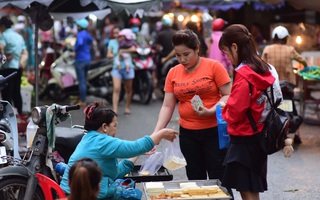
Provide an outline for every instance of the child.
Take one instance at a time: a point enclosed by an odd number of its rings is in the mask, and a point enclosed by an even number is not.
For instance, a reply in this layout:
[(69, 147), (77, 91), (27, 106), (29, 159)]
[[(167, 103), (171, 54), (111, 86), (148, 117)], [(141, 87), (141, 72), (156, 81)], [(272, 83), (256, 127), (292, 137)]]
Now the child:
[(79, 160), (70, 168), (69, 175), (69, 184), (71, 192), (68, 198), (60, 199), (61, 200), (85, 200), (89, 199), (93, 200), (97, 199), (97, 196), (99, 192), (100, 186), (100, 182), (102, 178), (102, 173), (100, 168), (96, 162), (89, 158), (83, 158)]
[(133, 33), (131, 29), (124, 29), (119, 32), (119, 53), (117, 57), (116, 58), (116, 65), (117, 65), (119, 70), (121, 69), (120, 62), (122, 60), (124, 61), (127, 73), (128, 72), (129, 72), (131, 60), (131, 53), (121, 53), (121, 49), (127, 49), (133, 46), (135, 46), (135, 42), (134, 41), (136, 37), (134, 33)]

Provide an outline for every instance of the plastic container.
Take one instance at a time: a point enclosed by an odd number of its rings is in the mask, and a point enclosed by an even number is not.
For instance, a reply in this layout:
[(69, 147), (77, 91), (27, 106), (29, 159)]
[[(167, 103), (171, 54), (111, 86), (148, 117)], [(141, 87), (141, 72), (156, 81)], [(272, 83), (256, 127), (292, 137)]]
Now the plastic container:
[(38, 125), (34, 124), (32, 120), (30, 120), (27, 126), (26, 135), (27, 144), (27, 148), (31, 147), (35, 136), (36, 132), (38, 128)]
[(62, 162), (61, 162), (57, 163), (57, 164), (55, 168), (55, 171), (61, 175), (62, 176), (63, 175), (65, 170), (67, 166), (67, 164)]

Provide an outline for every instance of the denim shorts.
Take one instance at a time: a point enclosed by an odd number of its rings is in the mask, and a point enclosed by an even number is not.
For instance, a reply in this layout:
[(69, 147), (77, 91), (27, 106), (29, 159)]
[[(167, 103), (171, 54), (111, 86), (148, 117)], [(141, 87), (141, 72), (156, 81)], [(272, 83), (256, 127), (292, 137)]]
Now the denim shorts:
[(120, 70), (117, 69), (113, 69), (112, 72), (112, 76), (115, 77), (120, 78), (125, 80), (129, 79), (133, 79), (135, 75), (134, 69), (132, 68), (131, 67), (129, 73), (127, 73), (125, 68)]

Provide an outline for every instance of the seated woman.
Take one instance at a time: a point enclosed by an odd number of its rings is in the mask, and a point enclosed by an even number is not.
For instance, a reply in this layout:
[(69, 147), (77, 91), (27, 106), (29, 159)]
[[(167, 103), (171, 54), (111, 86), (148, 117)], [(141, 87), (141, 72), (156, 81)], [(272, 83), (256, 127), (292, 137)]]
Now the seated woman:
[[(98, 197), (100, 199), (113, 198), (116, 189), (109, 187), (117, 178), (122, 178), (127, 174), (133, 170), (134, 165), (139, 155), (143, 154), (152, 150), (155, 145), (159, 144), (162, 139), (173, 141), (178, 133), (174, 130), (170, 129), (163, 129), (148, 136), (143, 137), (134, 141), (120, 140), (122, 139), (115, 138), (117, 123), (117, 115), (113, 110), (109, 109), (101, 102), (95, 102), (94, 105), (87, 106), (84, 110), (85, 114), (86, 114), (84, 127), (88, 132), (82, 139), (74, 152), (69, 159), (68, 165), (64, 173), (60, 186), (68, 194), (70, 194), (70, 188), (68, 184), (69, 181), (68, 176), (70, 167), (78, 160), (84, 157), (89, 157), (98, 163), (102, 170), (103, 176), (100, 186), (100, 191)], [(123, 159), (120, 161), (117, 159)]]
[(100, 182), (102, 178), (102, 173), (100, 168), (96, 162), (89, 158), (84, 158), (79, 160), (70, 168), (68, 176), (69, 180), (69, 186), (71, 191), (70, 195), (66, 198), (60, 199), (61, 200), (96, 200), (99, 192), (100, 186)]

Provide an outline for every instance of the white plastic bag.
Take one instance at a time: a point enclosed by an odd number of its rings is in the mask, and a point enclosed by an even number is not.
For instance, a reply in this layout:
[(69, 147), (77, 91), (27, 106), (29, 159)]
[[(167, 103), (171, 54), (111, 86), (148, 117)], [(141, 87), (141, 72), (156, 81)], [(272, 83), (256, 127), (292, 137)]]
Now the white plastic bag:
[(172, 142), (168, 141), (164, 141), (164, 157), (163, 166), (168, 169), (171, 170), (176, 170), (186, 166), (187, 164), (185, 159), (180, 149), (179, 141), (176, 139)]
[(153, 175), (157, 173), (157, 172), (161, 167), (163, 163), (163, 153), (161, 152), (155, 152), (155, 153), (149, 156), (142, 164), (140, 168), (139, 173), (141, 175), (147, 176), (149, 175)]

